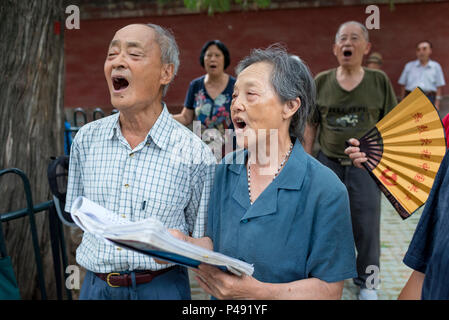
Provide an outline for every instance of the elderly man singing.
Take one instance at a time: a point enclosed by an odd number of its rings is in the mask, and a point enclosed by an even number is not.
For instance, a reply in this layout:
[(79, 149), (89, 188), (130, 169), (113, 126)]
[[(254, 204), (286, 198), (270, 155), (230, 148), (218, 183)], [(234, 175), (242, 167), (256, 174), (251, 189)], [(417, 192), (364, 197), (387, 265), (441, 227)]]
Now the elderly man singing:
[(317, 88), (317, 107), (305, 134), (305, 149), (311, 154), (318, 127), (320, 128), (318, 138), (320, 149), (317, 158), (320, 162), (332, 169), (346, 186), (348, 190), (350, 202), (352, 223), (357, 252), (357, 266), (358, 276), (354, 278), (354, 283), (360, 287), (359, 298), (365, 300), (377, 299), (377, 291), (367, 285), (367, 280), (370, 274), (368, 266), (380, 266), (380, 191), (367, 172), (353, 166), (345, 153), (345, 141), (352, 137), (359, 137), (370, 129), (397, 104), (395, 94), (391, 84), (385, 73), (381, 71), (362, 67), (362, 62), (364, 55), (368, 54), (371, 46), (369, 42), (368, 32), (365, 26), (355, 21), (349, 21), (340, 25), (336, 34), (333, 52), (339, 64), (338, 67), (322, 72), (316, 76), (315, 81)]
[[(104, 68), (112, 103), (119, 113), (88, 124), (82, 127), (73, 141), (71, 152), (66, 210), (69, 211), (76, 196), (84, 196), (131, 221), (141, 220), (151, 216), (158, 218), (165, 226), (180, 230), (194, 237), (202, 237), (205, 230), (207, 208), (215, 164), (215, 158), (209, 148), (195, 135), (171, 117), (162, 99), (179, 66), (178, 47), (172, 34), (158, 25), (131, 24), (117, 31), (109, 46)], [(190, 289), (187, 271), (184, 267), (157, 264), (149, 257), (108, 244), (89, 233), (85, 233), (76, 255), (77, 262), (88, 270), (81, 290), (80, 299), (190, 299)]]

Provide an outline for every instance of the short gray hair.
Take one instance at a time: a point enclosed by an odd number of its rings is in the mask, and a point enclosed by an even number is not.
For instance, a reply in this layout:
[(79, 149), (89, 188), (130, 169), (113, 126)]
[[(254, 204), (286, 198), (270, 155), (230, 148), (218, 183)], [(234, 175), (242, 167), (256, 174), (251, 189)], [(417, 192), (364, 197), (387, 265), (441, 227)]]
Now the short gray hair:
[(281, 102), (285, 103), (299, 97), (301, 101), (301, 105), (297, 112), (292, 117), (289, 129), (290, 135), (297, 138), (303, 142), (303, 134), (308, 117), (315, 106), (316, 89), (314, 80), (309, 69), (306, 65), (299, 57), (288, 54), (285, 48), (278, 44), (274, 44), (265, 49), (255, 49), (251, 51), (250, 55), (241, 60), (236, 68), (237, 75), (246, 68), (255, 63), (260, 62), (265, 62), (270, 63), (273, 67), (272, 73), (270, 79), (272, 85)]
[(349, 21), (342, 23), (339, 27), (335, 36), (335, 43), (337, 43), (341, 29), (347, 25), (352, 24), (359, 26), (366, 41), (369, 42), (369, 34), (367, 28), (362, 24), (356, 21)]
[(174, 64), (174, 71), (173, 76), (169, 84), (164, 85), (163, 92), (163, 96), (165, 96), (169, 85), (173, 80), (176, 75), (179, 68), (180, 63), (179, 56), (179, 50), (175, 39), (173, 34), (167, 29), (155, 24), (148, 23), (147, 26), (155, 30), (156, 35), (155, 39), (159, 46), (161, 51), (161, 62), (164, 64)]

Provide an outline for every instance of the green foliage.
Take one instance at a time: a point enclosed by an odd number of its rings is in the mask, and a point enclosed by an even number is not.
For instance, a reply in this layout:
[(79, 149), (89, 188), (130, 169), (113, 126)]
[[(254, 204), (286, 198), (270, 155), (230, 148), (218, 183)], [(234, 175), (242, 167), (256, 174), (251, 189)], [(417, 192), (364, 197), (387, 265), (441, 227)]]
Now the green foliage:
[(389, 0), (389, 3), (390, 11), (394, 11), (395, 10), (394, 1), (395, 0)]
[[(225, 12), (230, 10), (233, 3), (245, 10), (249, 9), (250, 7), (255, 8), (267, 8), (270, 4), (272, 0), (182, 0), (185, 7), (190, 10), (195, 11), (207, 11), (209, 15), (213, 15), (214, 12)], [(181, 0), (157, 0), (159, 4), (163, 5), (170, 2), (177, 2)], [(395, 0), (388, 0), (390, 11), (394, 11), (395, 7)]]
[[(251, 5), (257, 8), (265, 8), (269, 6), (271, 0), (183, 0), (185, 7), (193, 11), (200, 11), (204, 10), (208, 12), (209, 15), (211, 15), (215, 12), (225, 12), (230, 10), (232, 3), (239, 5), (242, 9), (246, 10)], [(167, 2), (171, 0), (159, 0), (161, 2)]]

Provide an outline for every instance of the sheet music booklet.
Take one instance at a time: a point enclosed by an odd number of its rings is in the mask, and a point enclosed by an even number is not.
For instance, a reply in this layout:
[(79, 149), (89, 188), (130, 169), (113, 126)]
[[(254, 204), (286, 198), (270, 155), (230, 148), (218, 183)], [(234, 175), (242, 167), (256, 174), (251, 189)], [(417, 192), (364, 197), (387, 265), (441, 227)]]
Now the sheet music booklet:
[(201, 262), (216, 266), (239, 276), (243, 274), (252, 275), (254, 271), (253, 266), (240, 260), (195, 245), (181, 240), (174, 237), (160, 221), (152, 217), (140, 221), (132, 222), (114, 213), (84, 197), (78, 197), (73, 204), (71, 210), (71, 214), (74, 221), (83, 231), (91, 233), (107, 242), (120, 247), (131, 250), (163, 260), (189, 267), (196, 268)]

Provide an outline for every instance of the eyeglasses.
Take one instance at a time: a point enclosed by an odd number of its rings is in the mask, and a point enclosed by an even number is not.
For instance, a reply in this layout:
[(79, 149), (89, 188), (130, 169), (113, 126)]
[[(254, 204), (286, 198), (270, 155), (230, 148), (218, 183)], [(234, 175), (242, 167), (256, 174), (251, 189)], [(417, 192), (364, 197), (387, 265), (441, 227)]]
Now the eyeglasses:
[(352, 35), (350, 36), (346, 35), (342, 35), (338, 37), (337, 40), (338, 43), (346, 42), (348, 39), (351, 43), (355, 43), (358, 42), (363, 38), (357, 35)]

